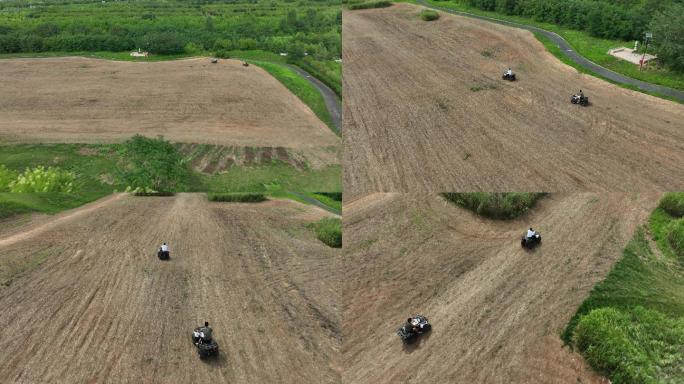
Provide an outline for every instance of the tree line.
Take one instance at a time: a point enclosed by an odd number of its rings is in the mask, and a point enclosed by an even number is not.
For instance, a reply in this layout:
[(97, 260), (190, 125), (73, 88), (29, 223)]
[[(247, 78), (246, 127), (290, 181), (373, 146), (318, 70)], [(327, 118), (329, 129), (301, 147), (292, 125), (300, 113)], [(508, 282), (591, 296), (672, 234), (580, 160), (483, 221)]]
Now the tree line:
[(465, 0), (468, 5), (484, 10), (531, 18), (537, 21), (546, 22), (588, 32), (592, 36), (609, 39), (632, 40), (643, 40), (645, 32), (650, 31), (654, 34), (653, 46), (659, 55), (662, 62), (675, 70), (684, 70), (684, 7), (681, 1), (673, 0)]

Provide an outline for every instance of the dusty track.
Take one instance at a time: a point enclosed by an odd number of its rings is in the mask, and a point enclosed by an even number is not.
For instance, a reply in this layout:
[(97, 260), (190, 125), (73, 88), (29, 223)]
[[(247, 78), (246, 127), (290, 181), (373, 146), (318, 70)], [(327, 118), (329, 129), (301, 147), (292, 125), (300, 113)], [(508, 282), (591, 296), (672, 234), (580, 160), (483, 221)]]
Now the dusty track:
[(0, 141), (19, 142), (74, 142), (85, 143), (116, 142), (138, 133), (150, 136), (163, 135), (172, 141), (241, 146), (303, 148), (339, 146), (339, 138), (315, 116), (313, 112), (279, 82), (257, 66), (243, 67), (239, 61), (224, 60), (212, 65), (207, 58), (143, 63), (77, 58), (50, 58), (46, 59), (19, 59), (1, 60), (0, 75), (3, 81), (0, 97)]
[[(345, 12), (343, 17), (344, 71), (344, 137), (345, 191), (350, 198), (369, 191), (543, 190), (548, 191), (590, 190), (595, 191), (677, 190), (684, 187), (684, 106), (619, 87), (576, 71), (558, 61), (527, 31), (443, 13), (439, 20), (427, 23), (417, 17), (421, 7), (401, 3), (391, 8)], [(586, 109), (569, 103), (569, 97), (582, 88), (593, 103)], [(501, 73), (509, 65), (518, 73), (519, 81), (512, 83), (501, 81)]]
[[(339, 383), (339, 321), (333, 263), (339, 253), (318, 242), (304, 226), (306, 221), (325, 214), (317, 208), (283, 200), (257, 204), (230, 204), (210, 203), (201, 195), (183, 194), (173, 198), (118, 198), (85, 212), (60, 219), (34, 236), (0, 245), (0, 272), (17, 271), (8, 286), (0, 286), (0, 378), (15, 383), (72, 382), (187, 383), (236, 382), (269, 383), (292, 382)], [(206, 319), (211, 323), (222, 352), (217, 360), (200, 362), (188, 336), (192, 328)], [(159, 262), (154, 249), (161, 241), (170, 241), (172, 254), (170, 262)]]
[[(396, 194), (367, 196), (345, 205), (344, 224), (346, 244), (343, 300), (343, 383), (596, 383), (601, 380), (590, 372), (579, 356), (563, 348), (558, 335), (592, 287), (605, 276), (638, 226), (646, 222), (649, 213), (657, 203), (658, 195), (585, 194), (551, 195), (524, 217), (507, 223), (483, 219), (466, 210), (448, 204), (438, 197), (419, 197)], [(412, 348), (405, 348), (394, 332), (408, 316), (416, 313), (426, 314), (433, 323), (433, 332)], [(532, 252), (523, 251), (519, 244), (519, 237), (528, 225), (534, 225), (544, 235), (544, 245)]]

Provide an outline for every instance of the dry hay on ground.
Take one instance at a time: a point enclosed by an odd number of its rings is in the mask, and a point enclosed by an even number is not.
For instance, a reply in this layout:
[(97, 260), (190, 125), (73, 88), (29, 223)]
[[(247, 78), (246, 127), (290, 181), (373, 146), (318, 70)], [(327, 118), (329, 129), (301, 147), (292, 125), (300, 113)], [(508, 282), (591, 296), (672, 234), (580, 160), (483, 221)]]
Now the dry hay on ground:
[[(168, 198), (136, 198), (121, 194), (51, 218), (38, 220), (0, 238), (0, 271), (4, 284), (0, 286), (0, 377), (11, 383), (119, 381), (141, 383), (160, 382), (187, 383), (236, 382), (265, 383), (288, 382), (338, 383), (340, 342), (338, 304), (333, 266), (340, 253), (316, 240), (302, 217), (328, 215), (317, 208), (286, 201), (270, 201), (257, 204), (209, 203), (203, 195), (183, 194)], [(208, 320), (222, 351), (216, 359), (200, 361), (190, 339), (191, 330)], [(164, 241), (171, 245), (171, 260), (162, 262), (156, 258), (156, 247)]]
[[(581, 74), (558, 61), (529, 32), (482, 21), (445, 14), (438, 20), (427, 23), (417, 17), (422, 7), (400, 4), (388, 8), (345, 12), (343, 17), (344, 145), (344, 183), (346, 196), (350, 198), (372, 191), (513, 191), (517, 190), (568, 191), (583, 190), (600, 191), (675, 190), (684, 189), (684, 106), (619, 87), (593, 77)], [(570, 103), (570, 96), (582, 88), (593, 104), (585, 108)], [(517, 82), (502, 81), (501, 74), (511, 66), (519, 77)]]
[[(345, 264), (342, 295), (343, 381), (356, 384), (409, 383), (600, 383), (600, 378), (593, 374), (581, 357), (562, 346), (559, 334), (594, 285), (606, 275), (639, 225), (644, 224), (658, 200), (658, 195), (599, 194), (580, 193), (565, 195), (549, 195), (524, 217), (510, 221), (496, 221), (482, 218), (437, 196), (423, 197), (399, 194), (371, 195), (346, 203), (344, 208)], [(404, 347), (395, 332), (407, 317), (418, 313), (426, 315), (433, 324), (433, 331), (410, 347)], [(530, 225), (542, 233), (544, 244), (530, 252), (521, 248), (519, 238)]]

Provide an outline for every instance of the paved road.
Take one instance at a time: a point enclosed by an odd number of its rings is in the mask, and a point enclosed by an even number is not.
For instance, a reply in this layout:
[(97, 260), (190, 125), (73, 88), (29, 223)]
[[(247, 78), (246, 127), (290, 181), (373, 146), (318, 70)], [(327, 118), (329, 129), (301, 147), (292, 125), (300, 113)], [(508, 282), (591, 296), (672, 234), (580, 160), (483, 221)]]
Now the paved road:
[(290, 191), (290, 193), (307, 202), (320, 208), (337, 215), (341, 215), (341, 211), (334, 208), (326, 205), (315, 199), (305, 195), (295, 192)]
[(684, 102), (684, 92), (675, 89), (641, 81), (636, 79), (619, 74), (597, 64), (580, 55), (572, 49), (569, 43), (556, 33), (532, 26), (512, 22), (445, 8), (429, 4), (424, 0), (416, 0), (419, 4), (429, 8), (453, 14), (474, 18), (505, 25), (524, 29), (542, 34), (551, 39), (562, 51), (567, 57), (577, 64), (601, 76), (617, 83), (633, 85), (644, 91), (653, 92), (668, 96)]
[(300, 74), (319, 90), (325, 101), (327, 109), (336, 128), (336, 132), (340, 135), (342, 128), (342, 121), (341, 102), (336, 93), (324, 83), (299, 67), (293, 65), (289, 65), (290, 68)]

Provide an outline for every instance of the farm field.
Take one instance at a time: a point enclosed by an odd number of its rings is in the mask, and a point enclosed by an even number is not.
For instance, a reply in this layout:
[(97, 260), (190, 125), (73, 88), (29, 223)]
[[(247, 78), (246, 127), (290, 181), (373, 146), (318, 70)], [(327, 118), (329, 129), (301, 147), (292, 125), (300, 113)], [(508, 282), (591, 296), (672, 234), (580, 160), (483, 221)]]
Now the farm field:
[[(0, 232), (0, 277), (0, 303), (4, 309), (0, 317), (0, 376), (14, 383), (103, 381), (108, 378), (131, 382), (302, 382), (335, 383), (340, 382), (338, 297), (335, 290), (335, 262), (341, 253), (319, 242), (305, 224), (332, 215), (315, 207), (284, 200), (273, 200), (253, 204), (208, 202), (203, 194), (180, 194), (174, 197), (137, 198), (120, 193), (73, 211), (23, 222)], [(208, 320), (222, 351), (217, 359), (200, 361), (190, 340), (191, 329)], [(156, 258), (156, 247), (164, 241), (171, 245), (171, 260), (162, 262)]]
[[(444, 382), (501, 383), (603, 383), (602, 379), (591, 370), (580, 355), (563, 346), (560, 335), (592, 288), (607, 275), (638, 228), (646, 223), (661, 194), (587, 193), (551, 194), (543, 198), (527, 214), (509, 221), (487, 219), (449, 203), (439, 196), (378, 193), (347, 200), (344, 207), (345, 259), (348, 266), (344, 271), (342, 297), (343, 381), (351, 383), (440, 383)], [(415, 314), (426, 314), (432, 324), (432, 331), (410, 346), (404, 346), (395, 332), (407, 317)], [(520, 237), (531, 225), (543, 235), (544, 243), (531, 252), (520, 247)]]
[[(529, 32), (443, 13), (437, 21), (425, 22), (418, 15), (423, 8), (408, 4), (398, 4), (388, 8), (345, 12), (343, 19), (343, 82), (345, 90), (344, 117), (344, 185), (347, 198), (352, 199), (369, 191), (513, 191), (517, 190), (568, 191), (661, 191), (683, 189), (684, 171), (684, 106), (622, 88), (579, 72), (555, 59)], [(570, 103), (570, 96), (580, 89), (589, 97), (591, 105), (585, 108)], [(509, 66), (517, 73), (518, 82), (501, 81), (501, 73)]]
[(171, 141), (242, 146), (278, 146), (306, 150), (337, 145), (339, 141), (335, 134), (316, 117), (310, 109), (280, 83), (257, 66), (243, 67), (238, 60), (222, 60), (213, 65), (207, 58), (147, 63), (137, 63), (79, 58), (4, 59), (0, 71), (6, 82), (0, 97), (0, 138), (5, 142), (63, 142), (98, 143), (122, 141), (137, 133), (151, 137), (162, 135)]

